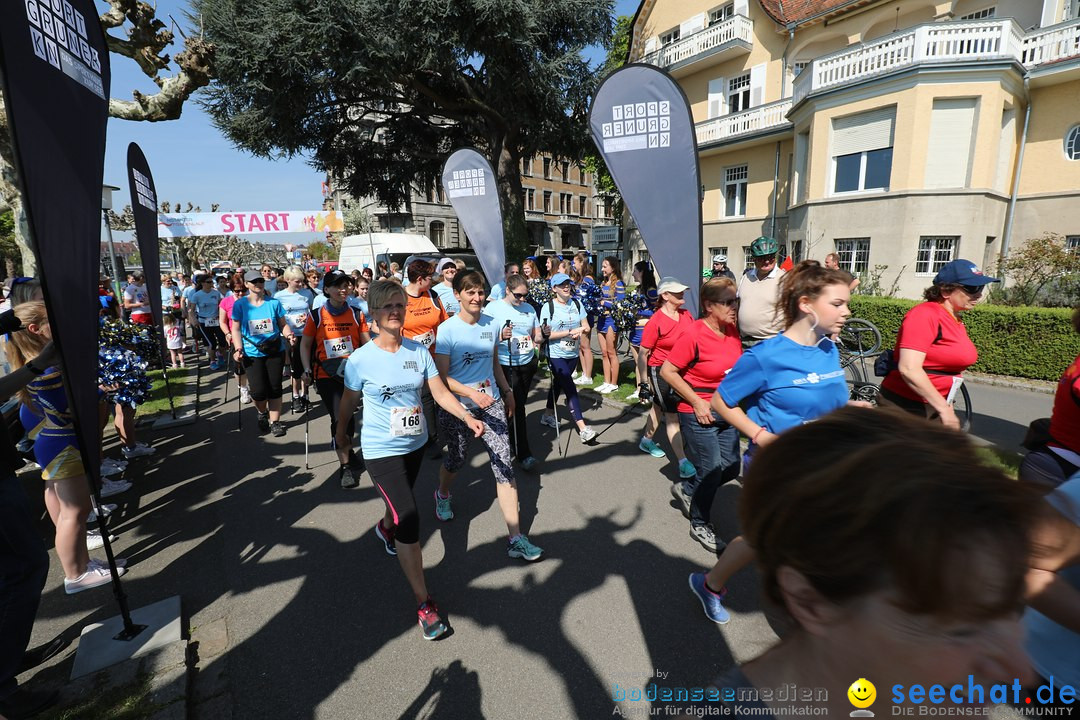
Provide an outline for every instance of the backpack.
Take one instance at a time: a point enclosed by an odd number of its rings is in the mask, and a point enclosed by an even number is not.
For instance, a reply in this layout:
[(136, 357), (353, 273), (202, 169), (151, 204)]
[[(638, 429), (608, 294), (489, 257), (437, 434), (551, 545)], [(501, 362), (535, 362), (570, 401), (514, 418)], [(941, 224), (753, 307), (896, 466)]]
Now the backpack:
[[(874, 364), (874, 372), (876, 377), (884, 377), (894, 370), (898, 370), (898, 355), (894, 349), (889, 349), (880, 353)], [(943, 335), (941, 325), (939, 325), (935, 339), (931, 344), (935, 344), (942, 340)], [(928, 374), (952, 374), (927, 371)]]
[[(311, 365), (320, 367), (331, 379), (340, 380), (338, 373), (342, 364), (346, 358), (336, 358), (336, 362), (325, 364), (319, 361), (318, 357), (316, 344), (313, 342), (311, 348)], [(316, 332), (321, 323), (322, 316), (322, 312), (326, 305), (322, 305), (318, 310), (310, 311)], [(352, 314), (359, 329), (361, 317), (363, 314), (361, 310), (350, 305), (346, 305)]]
[[(547, 303), (547, 308), (550, 316), (553, 318), (554, 312), (554, 299), (549, 299)], [(582, 305), (578, 298), (572, 297), (571, 299), (578, 312), (582, 312)]]

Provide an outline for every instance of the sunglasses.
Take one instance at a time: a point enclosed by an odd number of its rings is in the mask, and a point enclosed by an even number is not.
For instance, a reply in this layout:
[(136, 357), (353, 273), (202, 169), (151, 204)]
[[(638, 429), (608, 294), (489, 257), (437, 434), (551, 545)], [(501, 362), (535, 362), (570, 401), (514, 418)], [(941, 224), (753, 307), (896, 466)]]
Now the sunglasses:
[(733, 298), (724, 300), (716, 301), (715, 300), (715, 304), (724, 306), (725, 307), (733, 307), (739, 304), (739, 298)]
[(519, 300), (523, 300), (527, 298), (527, 293), (523, 293), (511, 292), (511, 293), (515, 298)]
[(960, 285), (961, 289), (966, 293), (971, 296), (982, 294), (984, 290), (984, 286)]
[(266, 283), (264, 278), (260, 278), (258, 279), (246, 281), (255, 284), (262, 284)]

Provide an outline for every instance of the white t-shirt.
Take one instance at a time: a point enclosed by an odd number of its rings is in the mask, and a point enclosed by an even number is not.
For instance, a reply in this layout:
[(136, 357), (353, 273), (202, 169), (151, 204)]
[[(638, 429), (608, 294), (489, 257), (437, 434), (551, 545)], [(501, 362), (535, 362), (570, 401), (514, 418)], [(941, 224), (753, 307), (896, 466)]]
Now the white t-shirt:
[(124, 296), (125, 303), (136, 303), (139, 305), (133, 308), (129, 311), (132, 316), (139, 315), (148, 315), (152, 312), (149, 303), (149, 294), (145, 286), (140, 286), (133, 283), (125, 287)]

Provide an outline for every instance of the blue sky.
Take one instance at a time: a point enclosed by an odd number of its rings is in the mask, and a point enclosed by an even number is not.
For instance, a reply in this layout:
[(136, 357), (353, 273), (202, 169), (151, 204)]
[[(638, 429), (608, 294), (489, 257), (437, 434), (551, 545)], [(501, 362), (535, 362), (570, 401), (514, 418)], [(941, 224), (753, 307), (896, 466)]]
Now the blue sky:
[[(104, 182), (122, 188), (114, 194), (114, 205), (119, 208), (129, 203), (126, 175), (126, 153), (129, 142), (137, 142), (144, 152), (152, 170), (160, 201), (194, 203), (208, 212), (212, 203), (219, 202), (222, 210), (312, 210), (321, 208), (321, 175), (301, 158), (273, 161), (255, 157), (234, 147), (213, 125), (196, 103), (188, 101), (179, 120), (153, 123), (109, 119)], [(133, 61), (112, 54), (112, 98), (129, 99), (133, 88), (149, 94), (156, 91), (156, 86), (142, 74)], [(159, 0), (156, 5), (158, 18), (168, 23), (170, 15), (183, 23), (187, 0)], [(314, 233), (294, 233), (260, 237), (283, 243), (304, 243), (318, 238)], [(639, 0), (616, 0), (616, 15), (634, 14)], [(602, 48), (592, 48), (587, 55), (595, 63), (603, 58)]]

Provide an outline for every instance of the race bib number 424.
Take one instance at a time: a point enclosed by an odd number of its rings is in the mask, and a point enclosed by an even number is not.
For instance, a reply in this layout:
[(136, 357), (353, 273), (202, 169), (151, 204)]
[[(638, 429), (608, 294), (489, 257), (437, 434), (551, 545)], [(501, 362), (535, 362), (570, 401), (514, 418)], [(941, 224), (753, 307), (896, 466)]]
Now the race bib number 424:
[(248, 321), (248, 329), (250, 335), (267, 335), (272, 333), (272, 318), (265, 318), (263, 319), (252, 319)]
[(421, 406), (413, 406), (411, 407), (392, 407), (391, 412), (390, 433), (391, 437), (421, 436), (426, 430), (426, 423)]

